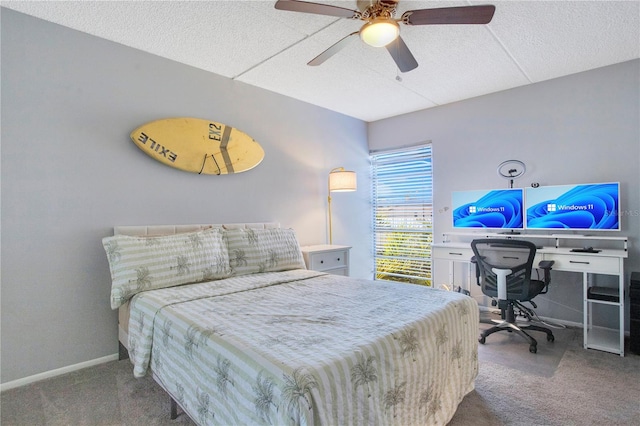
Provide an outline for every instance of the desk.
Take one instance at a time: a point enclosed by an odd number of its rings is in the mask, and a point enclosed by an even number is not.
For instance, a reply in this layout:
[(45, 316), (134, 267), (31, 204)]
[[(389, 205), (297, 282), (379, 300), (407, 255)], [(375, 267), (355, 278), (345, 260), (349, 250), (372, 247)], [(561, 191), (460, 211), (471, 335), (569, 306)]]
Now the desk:
[[(537, 248), (534, 266), (543, 260), (555, 261), (552, 270), (582, 273), (583, 277), (583, 345), (585, 349), (590, 348), (614, 353), (624, 356), (624, 259), (628, 257), (626, 237), (597, 237), (593, 239), (606, 239), (612, 241), (619, 241), (624, 243), (624, 249), (604, 249), (597, 253), (590, 253), (572, 252), (570, 247), (559, 247), (558, 239), (563, 237), (543, 235), (517, 235), (515, 238), (528, 240), (537, 238), (556, 239), (556, 246)], [(454, 262), (469, 263), (473, 254), (469, 242), (445, 242), (432, 244), (432, 256), (434, 269), (437, 261), (449, 261), (449, 282), (454, 284), (453, 267)], [(591, 274), (613, 275), (618, 277), (618, 286), (619, 302), (613, 302), (597, 300), (587, 298)], [(594, 304), (617, 306), (619, 319), (619, 330), (614, 330), (593, 326), (593, 317), (592, 312)], [(471, 235), (475, 238), (511, 238), (501, 234), (456, 234), (467, 236)], [(566, 239), (575, 239), (576, 236), (567, 236)], [(586, 236), (579, 239), (591, 239)], [(445, 238), (453, 234), (445, 234)]]

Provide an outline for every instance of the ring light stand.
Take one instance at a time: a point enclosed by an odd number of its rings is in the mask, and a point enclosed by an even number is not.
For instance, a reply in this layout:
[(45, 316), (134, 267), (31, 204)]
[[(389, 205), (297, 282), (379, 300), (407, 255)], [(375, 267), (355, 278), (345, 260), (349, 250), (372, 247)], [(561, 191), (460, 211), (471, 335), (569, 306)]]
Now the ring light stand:
[(509, 188), (513, 188), (513, 183), (515, 179), (521, 177), (526, 172), (526, 168), (525, 164), (521, 161), (517, 160), (507, 160), (499, 164), (497, 171), (498, 175), (504, 178), (509, 179)]

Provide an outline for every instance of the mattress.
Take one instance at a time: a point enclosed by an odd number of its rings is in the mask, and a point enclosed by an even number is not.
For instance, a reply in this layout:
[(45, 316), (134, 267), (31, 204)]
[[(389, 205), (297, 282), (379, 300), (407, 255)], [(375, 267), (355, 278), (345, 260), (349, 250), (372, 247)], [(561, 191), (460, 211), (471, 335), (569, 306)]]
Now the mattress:
[(142, 292), (131, 299), (128, 333), (128, 347), (136, 378), (153, 372), (154, 377), (196, 423), (206, 425), (252, 424), (353, 425), (415, 424), (446, 425), (464, 396), (473, 389), (478, 370), (477, 353), (478, 308), (474, 300), (462, 294), (415, 285), (358, 279), (303, 270), (246, 275), (202, 283)]

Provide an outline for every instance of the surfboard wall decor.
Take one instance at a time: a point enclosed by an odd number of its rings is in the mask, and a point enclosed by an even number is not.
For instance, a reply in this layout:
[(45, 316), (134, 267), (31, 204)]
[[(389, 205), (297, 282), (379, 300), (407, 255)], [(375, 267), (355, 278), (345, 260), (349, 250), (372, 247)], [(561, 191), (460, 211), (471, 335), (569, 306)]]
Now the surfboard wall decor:
[(154, 121), (144, 124), (132, 132), (130, 136), (133, 142), (145, 153), (163, 164), (182, 170), (195, 173), (216, 175), (238, 173), (249, 170), (257, 166), (264, 159), (264, 150), (258, 143), (245, 133), (237, 129), (218, 122), (195, 118), (168, 118)]

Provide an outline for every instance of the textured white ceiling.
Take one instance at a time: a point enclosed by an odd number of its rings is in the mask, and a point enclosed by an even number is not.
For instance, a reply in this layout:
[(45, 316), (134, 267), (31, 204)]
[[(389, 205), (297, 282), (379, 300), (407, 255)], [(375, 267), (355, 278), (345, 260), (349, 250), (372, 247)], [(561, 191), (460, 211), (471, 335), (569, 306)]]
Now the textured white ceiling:
[[(396, 17), (405, 11), (436, 7), (494, 4), (497, 8), (492, 22), (487, 25), (430, 26), (401, 26), (401, 35), (419, 63), (419, 68), (400, 74), (386, 49), (367, 46), (355, 36), (352, 43), (319, 67), (310, 67), (305, 64), (344, 36), (359, 29), (362, 22), (310, 14), (275, 10), (275, 1), (228, 1), (1, 1), (2, 6), (218, 74), (367, 121), (373, 121), (629, 60), (640, 57), (640, 0), (612, 1), (430, 1), (400, 0)], [(355, 9), (363, 1), (314, 1)]]

